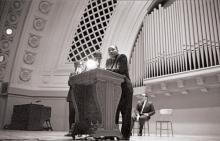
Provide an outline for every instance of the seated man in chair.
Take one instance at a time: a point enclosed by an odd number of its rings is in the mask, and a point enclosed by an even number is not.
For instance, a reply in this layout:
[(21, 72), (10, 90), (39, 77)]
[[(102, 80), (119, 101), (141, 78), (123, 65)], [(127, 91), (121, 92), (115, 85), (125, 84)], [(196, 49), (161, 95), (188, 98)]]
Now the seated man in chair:
[(152, 102), (148, 101), (148, 96), (147, 94), (143, 94), (143, 99), (140, 101), (138, 101), (135, 111), (135, 113), (132, 117), (132, 122), (131, 126), (133, 129), (134, 123), (135, 121), (139, 121), (140, 129), (139, 127), (139, 132), (138, 136), (142, 136), (142, 133), (143, 127), (145, 123), (145, 121), (148, 121), (149, 120), (151, 116), (155, 114), (155, 110), (153, 105)]

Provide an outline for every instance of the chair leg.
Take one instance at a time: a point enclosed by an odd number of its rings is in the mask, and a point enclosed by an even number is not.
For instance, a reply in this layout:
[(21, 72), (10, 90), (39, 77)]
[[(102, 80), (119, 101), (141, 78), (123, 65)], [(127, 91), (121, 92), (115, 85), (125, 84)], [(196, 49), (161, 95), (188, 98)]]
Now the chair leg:
[(173, 137), (173, 128), (172, 121), (156, 121), (156, 137), (159, 131), (160, 133), (159, 132), (160, 136), (160, 138), (163, 134), (163, 130), (166, 130), (167, 132), (166, 131), (167, 135), (167, 136), (171, 136), (172, 135)]
[(134, 126), (135, 123), (133, 123), (133, 126), (131, 130), (133, 130), (131, 132), (133, 136), (134, 134), (134, 128), (135, 124)]
[(150, 136), (149, 129), (149, 121), (147, 121), (148, 134), (148, 136)]
[(133, 126), (132, 133), (134, 136), (134, 128)]
[(134, 121), (133, 125), (132, 134), (135, 135), (136, 131), (136, 130), (137, 126), (136, 128), (137, 124), (136, 123), (138, 122)]
[(162, 134), (162, 122), (160, 122), (160, 138)]
[(171, 132), (173, 137), (173, 129), (172, 122), (170, 122), (171, 128)]

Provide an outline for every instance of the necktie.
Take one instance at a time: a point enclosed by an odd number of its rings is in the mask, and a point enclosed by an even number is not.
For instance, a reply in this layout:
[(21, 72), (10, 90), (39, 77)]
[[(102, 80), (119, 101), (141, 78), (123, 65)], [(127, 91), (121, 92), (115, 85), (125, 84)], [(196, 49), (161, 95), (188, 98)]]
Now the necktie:
[(143, 105), (142, 108), (142, 109), (140, 114), (142, 114), (145, 106), (146, 104), (146, 100), (145, 100)]

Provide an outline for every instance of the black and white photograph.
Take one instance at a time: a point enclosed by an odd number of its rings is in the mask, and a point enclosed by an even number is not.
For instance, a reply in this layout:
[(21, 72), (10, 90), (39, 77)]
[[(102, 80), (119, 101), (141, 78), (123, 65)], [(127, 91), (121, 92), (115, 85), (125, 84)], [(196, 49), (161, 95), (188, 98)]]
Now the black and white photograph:
[(0, 141), (142, 141), (220, 141), (220, 0), (0, 0)]

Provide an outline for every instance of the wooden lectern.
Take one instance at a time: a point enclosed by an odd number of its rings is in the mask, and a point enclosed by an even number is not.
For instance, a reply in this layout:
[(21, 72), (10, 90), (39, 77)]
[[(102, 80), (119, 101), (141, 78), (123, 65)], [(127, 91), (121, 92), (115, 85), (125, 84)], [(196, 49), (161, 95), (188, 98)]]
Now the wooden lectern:
[(121, 84), (124, 80), (124, 76), (113, 72), (96, 68), (98, 69), (91, 70), (71, 77), (69, 81), (70, 86), (72, 87), (71, 92), (71, 96), (74, 106), (76, 114), (76, 122), (85, 122), (85, 119), (89, 123), (98, 125), (97, 129), (93, 132), (92, 136), (96, 137), (105, 136), (111, 136), (120, 137), (121, 135), (119, 128), (117, 124), (115, 124), (115, 117), (117, 108), (121, 95)]

